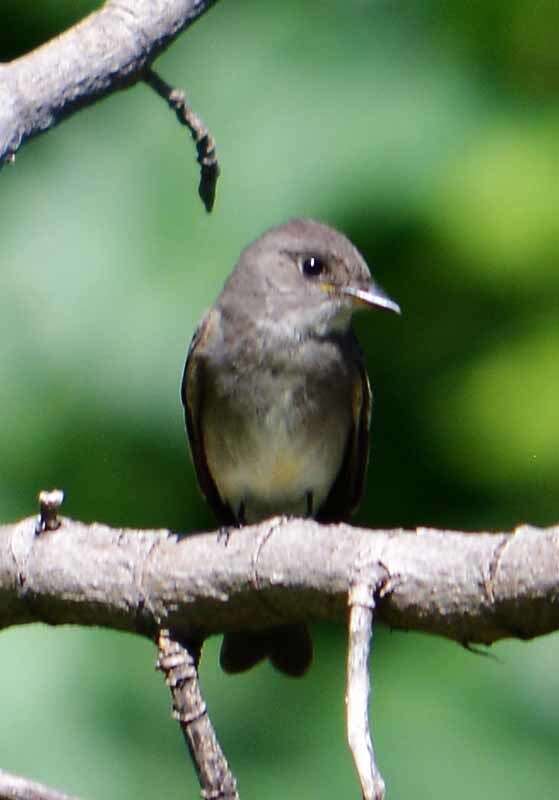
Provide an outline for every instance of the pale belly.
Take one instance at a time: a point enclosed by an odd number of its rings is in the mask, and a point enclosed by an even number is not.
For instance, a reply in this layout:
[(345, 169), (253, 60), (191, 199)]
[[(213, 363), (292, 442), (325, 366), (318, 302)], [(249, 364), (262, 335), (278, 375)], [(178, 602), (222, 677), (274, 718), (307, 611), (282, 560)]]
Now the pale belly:
[(329, 403), (320, 404), (312, 413), (299, 407), (295, 413), (291, 394), (289, 390), (275, 396), (265, 413), (255, 411), (249, 421), (224, 412), (224, 408), (210, 410), (204, 435), (207, 463), (220, 495), (231, 507), (237, 516), (242, 505), (245, 522), (254, 522), (275, 514), (306, 515), (309, 509), (309, 496), (312, 500), (312, 509), (315, 514), (326, 498), (341, 467), (351, 420), (343, 413), (332, 413)]

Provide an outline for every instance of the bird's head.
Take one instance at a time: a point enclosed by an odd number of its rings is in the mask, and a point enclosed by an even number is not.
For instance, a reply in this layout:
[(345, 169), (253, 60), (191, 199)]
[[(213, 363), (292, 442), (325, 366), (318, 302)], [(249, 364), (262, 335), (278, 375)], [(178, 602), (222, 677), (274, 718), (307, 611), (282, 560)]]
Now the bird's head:
[(379, 308), (400, 313), (400, 308), (373, 280), (366, 262), (358, 251), (346, 237), (328, 226), (310, 219), (296, 219), (268, 231), (244, 250), (234, 271), (225, 286), (222, 298), (226, 304), (228, 296), (243, 297), (246, 303), (244, 312), (250, 314), (252, 309), (258, 312), (258, 319), (292, 331), (296, 335), (326, 335), (334, 332), (347, 330), (353, 313), (360, 308)]

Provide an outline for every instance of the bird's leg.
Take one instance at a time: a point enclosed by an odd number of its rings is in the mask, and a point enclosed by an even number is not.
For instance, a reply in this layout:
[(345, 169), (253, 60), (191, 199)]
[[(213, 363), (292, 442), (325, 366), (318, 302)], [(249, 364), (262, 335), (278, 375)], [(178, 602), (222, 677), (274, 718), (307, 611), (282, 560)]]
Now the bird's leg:
[(306, 515), (307, 517), (312, 518), (313, 516), (313, 492), (310, 490), (308, 490), (305, 495), (306, 499), (306, 506), (307, 504)]
[(217, 533), (217, 540), (219, 544), (223, 544), (227, 547), (231, 533), (231, 526), (223, 525), (218, 528)]
[(230, 537), (232, 533), (233, 528), (239, 528), (246, 524), (245, 513), (245, 502), (241, 501), (236, 517), (235, 523), (232, 525), (223, 525), (218, 529), (217, 536), (218, 542), (227, 546)]

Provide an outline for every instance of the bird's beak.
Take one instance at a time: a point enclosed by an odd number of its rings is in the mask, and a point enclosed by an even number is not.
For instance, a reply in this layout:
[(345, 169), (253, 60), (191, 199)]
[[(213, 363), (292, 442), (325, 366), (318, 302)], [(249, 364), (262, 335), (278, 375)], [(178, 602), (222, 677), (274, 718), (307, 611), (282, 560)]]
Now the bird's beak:
[(373, 306), (383, 308), (401, 315), (400, 306), (387, 295), (386, 292), (377, 285), (372, 283), (366, 288), (358, 288), (351, 286), (346, 286), (341, 288), (341, 293), (350, 298), (352, 302), (356, 307), (363, 306), (368, 307)]

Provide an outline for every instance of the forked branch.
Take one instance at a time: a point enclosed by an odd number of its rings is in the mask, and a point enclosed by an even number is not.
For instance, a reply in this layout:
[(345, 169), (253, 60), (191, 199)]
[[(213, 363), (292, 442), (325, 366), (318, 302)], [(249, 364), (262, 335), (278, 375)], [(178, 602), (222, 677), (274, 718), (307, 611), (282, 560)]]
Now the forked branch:
[(179, 723), (196, 769), (204, 800), (239, 800), (235, 780), (220, 746), (203, 698), (199, 683), (198, 668), (201, 646), (201, 641), (181, 642), (164, 628), (160, 633), (158, 641), (159, 653), (156, 667), (163, 672), (173, 700), (173, 716)]
[(375, 605), (374, 586), (368, 582), (361, 582), (351, 587), (348, 600), (350, 611), (349, 621), (346, 704), (348, 742), (351, 750), (361, 786), (363, 800), (383, 800), (385, 795), (385, 785), (376, 763), (369, 722), (368, 713), (370, 688), (369, 675), (369, 663), (370, 645), (373, 633), (373, 616)]

